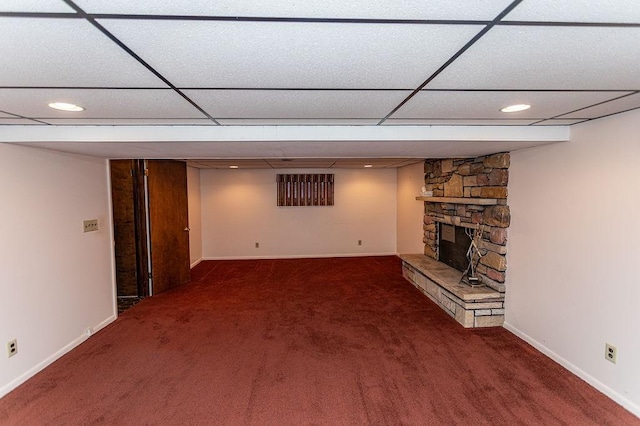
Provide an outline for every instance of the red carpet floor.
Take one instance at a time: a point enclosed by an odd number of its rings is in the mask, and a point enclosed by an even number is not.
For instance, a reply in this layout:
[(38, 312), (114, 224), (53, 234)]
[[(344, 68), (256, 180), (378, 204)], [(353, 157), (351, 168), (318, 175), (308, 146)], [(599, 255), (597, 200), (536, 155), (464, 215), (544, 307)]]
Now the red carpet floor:
[(640, 425), (639, 419), (504, 329), (465, 330), (401, 277), (400, 262), (396, 257), (350, 258), (203, 262), (193, 270), (193, 281), (178, 289), (144, 300), (124, 313), (113, 323), (0, 401), (0, 425), (174, 424), (265, 425), (451, 425), (563, 424), (570, 425)]

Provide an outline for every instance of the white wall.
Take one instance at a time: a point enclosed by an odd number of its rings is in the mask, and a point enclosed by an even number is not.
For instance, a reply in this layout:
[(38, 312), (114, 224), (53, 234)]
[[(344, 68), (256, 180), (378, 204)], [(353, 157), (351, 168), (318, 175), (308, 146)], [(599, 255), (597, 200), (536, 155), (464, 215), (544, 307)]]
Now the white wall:
[[(571, 127), (571, 141), (513, 152), (511, 156), (509, 199), (512, 216), (508, 245), (508, 289), (506, 295), (506, 326), (564, 365), (640, 417), (640, 321), (639, 317), (640, 281), (638, 270), (640, 259), (640, 110)], [(604, 359), (605, 341), (618, 347), (618, 363), (614, 365)]]
[(201, 212), (200, 177), (200, 170), (196, 168), (187, 167), (188, 208), (188, 217), (190, 231), (189, 234), (190, 261), (192, 268), (202, 260), (202, 235)]
[[(396, 254), (396, 169), (339, 169), (317, 170), (313, 169), (295, 170), (222, 170), (202, 169), (201, 174), (203, 253), (204, 259), (231, 258), (245, 258), (335, 256), (378, 254)], [(276, 207), (276, 177), (277, 173), (335, 173), (335, 205), (331, 207)], [(357, 240), (362, 240), (362, 246), (357, 245)], [(256, 241), (261, 245), (255, 249)]]
[[(0, 358), (0, 396), (4, 395), (63, 354), (87, 338), (85, 332), (89, 327), (96, 331), (116, 318), (115, 285), (113, 280), (112, 245), (107, 162), (103, 160), (62, 154), (22, 147), (0, 144), (0, 346), (3, 352)], [(14, 338), (18, 339), (18, 354), (9, 359), (4, 353), (6, 342)], [(86, 219), (98, 219), (100, 228), (97, 232), (83, 233), (82, 221)]]
[(424, 253), (423, 230), (424, 202), (414, 199), (421, 193), (421, 189), (424, 185), (424, 161), (420, 161), (419, 163), (399, 168), (398, 171), (397, 199), (398, 197), (397, 212), (397, 250), (398, 254)]

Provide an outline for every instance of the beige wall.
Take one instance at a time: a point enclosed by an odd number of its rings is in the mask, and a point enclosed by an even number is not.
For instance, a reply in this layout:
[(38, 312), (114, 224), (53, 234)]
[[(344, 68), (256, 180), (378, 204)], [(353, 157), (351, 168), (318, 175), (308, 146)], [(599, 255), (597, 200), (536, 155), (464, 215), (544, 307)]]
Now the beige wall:
[(188, 167), (187, 172), (188, 202), (188, 206), (189, 226), (190, 230), (189, 235), (190, 261), (192, 268), (202, 260), (202, 235), (201, 212), (200, 177), (200, 170), (196, 168)]
[(424, 202), (415, 200), (415, 197), (420, 194), (421, 189), (424, 185), (424, 161), (408, 166), (402, 167), (398, 169), (398, 176), (397, 195), (398, 199), (397, 216), (397, 250), (398, 254), (424, 253), (423, 230)]
[[(635, 413), (640, 416), (640, 323), (639, 317), (640, 283), (638, 271), (640, 256), (640, 227), (638, 217), (640, 210), (640, 110), (572, 126), (570, 142), (512, 152), (510, 172), (509, 197), (512, 219), (508, 238), (508, 289), (506, 295), (506, 326)], [(618, 363), (614, 365), (604, 359), (605, 341), (618, 347)]]
[[(203, 259), (232, 258), (246, 258), (336, 256), (396, 253), (396, 169), (362, 169), (246, 170), (201, 170)], [(335, 173), (335, 205), (331, 207), (276, 207), (276, 177), (277, 173)], [(362, 239), (362, 245), (358, 246), (357, 241)], [(254, 248), (257, 241), (261, 247)]]
[[(64, 154), (30, 148), (0, 144), (0, 347), (4, 350), (6, 342), (14, 338), (18, 339), (18, 354), (8, 359), (3, 351), (0, 357), (0, 396), (5, 394), (87, 338), (86, 329), (94, 332), (116, 318), (112, 255), (112, 232), (109, 198), (108, 169), (106, 160)], [(83, 233), (82, 221), (88, 219), (99, 219), (99, 231)]]

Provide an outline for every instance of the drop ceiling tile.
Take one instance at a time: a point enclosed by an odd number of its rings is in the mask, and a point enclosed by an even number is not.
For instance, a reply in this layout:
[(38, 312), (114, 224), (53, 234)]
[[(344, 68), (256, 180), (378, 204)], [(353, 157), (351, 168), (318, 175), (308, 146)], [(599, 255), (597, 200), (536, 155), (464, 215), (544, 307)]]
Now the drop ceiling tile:
[(390, 126), (396, 125), (411, 126), (418, 126), (422, 125), (437, 126), (480, 126), (484, 125), (489, 126), (522, 126), (532, 124), (540, 120), (530, 119), (520, 120), (516, 119), (463, 119), (401, 119), (389, 118), (381, 125)]
[(280, 91), (238, 90), (185, 90), (183, 92), (215, 118), (237, 118), (254, 119), (258, 118), (287, 119), (372, 118), (383, 117), (411, 92), (405, 91), (316, 91), (296, 90)]
[(32, 120), (12, 117), (4, 118), (6, 117), (0, 117), (0, 126), (7, 125), (44, 125), (44, 123), (40, 123)]
[(342, 24), (253, 22), (152, 21), (118, 20), (100, 20), (102, 24), (135, 51), (140, 53), (147, 62), (178, 87), (205, 88), (373, 88), (415, 89), (480, 30), (481, 26)]
[(0, 18), (0, 57), (4, 58), (0, 75), (0, 86), (121, 86), (166, 87), (161, 81), (85, 20), (69, 19)]
[(35, 13), (39, 12), (54, 13), (74, 13), (75, 11), (61, 0), (3, 0), (0, 3), (0, 12), (30, 12)]
[[(392, 116), (395, 118), (452, 119), (532, 119), (548, 118), (620, 96), (626, 92), (504, 92), (498, 91), (494, 92), (440, 91), (422, 91), (417, 94)], [(531, 108), (521, 112), (507, 114), (500, 112), (501, 108), (516, 104), (531, 104)]]
[(85, 119), (69, 117), (71, 118), (66, 118), (46, 119), (42, 120), (49, 124), (56, 125), (68, 125), (79, 126), (84, 125), (93, 126), (98, 125), (121, 126), (152, 126), (156, 125), (167, 126), (203, 126), (216, 125), (213, 121), (207, 118), (199, 119), (183, 119), (179, 118), (171, 119), (157, 119), (135, 118), (115, 118), (109, 119), (89, 118)]
[(371, 119), (349, 119), (336, 118), (332, 119), (216, 119), (221, 125), (256, 126), (329, 126), (333, 125), (344, 126), (352, 126), (375, 125), (381, 120), (379, 118)]
[(481, 2), (474, 0), (465, 0), (453, 2), (444, 0), (433, 1), (415, 0), (408, 0), (400, 2), (391, 2), (384, 0), (325, 0), (309, 2), (266, 2), (262, 0), (250, 0), (246, 1), (228, 0), (215, 1), (197, 0), (186, 2), (167, 0), (141, 0), (133, 2), (126, 0), (76, 0), (76, 3), (87, 11), (95, 13), (159, 14), (174, 15), (246, 16), (329, 18), (364, 18), (387, 19), (440, 19), (491, 20), (510, 4), (511, 0), (485, 0)]
[(640, 42), (640, 28), (546, 27), (514, 27), (495, 27), (491, 30), (430, 83), (426, 88), (463, 89), (517, 89), (530, 90), (534, 89), (577, 90), (640, 90), (640, 55), (638, 49)]
[[(102, 119), (113, 118), (204, 118), (204, 115), (173, 91), (169, 89), (142, 89), (138, 90), (126, 89), (0, 89), (0, 110), (5, 111), (27, 117), (84, 119), (89, 118), (98, 118)], [(51, 102), (69, 102), (84, 107), (85, 111), (77, 113), (54, 110), (46, 105)]]
[(640, 108), (640, 94), (634, 94), (636, 95), (627, 96), (623, 98), (609, 102), (579, 111), (569, 114), (559, 117), (565, 119), (576, 118), (596, 118), (609, 115), (616, 113), (638, 108)]
[(611, 22), (636, 23), (640, 22), (640, 10), (637, 0), (565, 0), (561, 1), (553, 0), (536, 0), (534, 1), (526, 1), (522, 3), (506, 16), (505, 21), (544, 21), (567, 22)]

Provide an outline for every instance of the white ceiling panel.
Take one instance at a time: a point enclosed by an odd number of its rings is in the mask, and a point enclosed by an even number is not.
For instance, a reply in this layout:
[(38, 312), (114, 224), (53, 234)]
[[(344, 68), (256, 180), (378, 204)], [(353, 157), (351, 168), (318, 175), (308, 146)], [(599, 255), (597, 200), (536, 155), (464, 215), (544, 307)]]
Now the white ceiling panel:
[(350, 1), (332, 0), (277, 2), (270, 2), (262, 0), (248, 0), (244, 1), (230, 0), (213, 1), (207, 0), (197, 0), (186, 2), (171, 0), (75, 0), (87, 12), (98, 13), (155, 14), (179, 15), (242, 16), (329, 18), (415, 19), (431, 19), (492, 20), (510, 4), (512, 0), (464, 0), (453, 2), (445, 0), (428, 1), (420, 0), (410, 0), (390, 2), (385, 0), (354, 0)]
[(338, 24), (251, 22), (152, 21), (103, 20), (102, 24), (178, 87), (296, 88), (385, 88), (412, 89), (418, 86), (480, 30), (480, 26)]
[(524, 89), (631, 90), (640, 89), (640, 28), (544, 27), (495, 27), (430, 83), (426, 88)]
[(504, 119), (500, 120), (496, 119), (432, 119), (412, 119), (402, 118), (398, 119), (394, 118), (389, 118), (383, 124), (384, 126), (403, 125), (411, 125), (409, 126), (417, 125), (450, 126), (524, 126), (532, 124), (539, 120), (531, 119), (525, 119), (521, 120), (517, 119)]
[(0, 12), (28, 12), (67, 13), (71, 13), (75, 12), (72, 8), (67, 5), (61, 0), (2, 0), (0, 3)]
[[(163, 90), (143, 89), (137, 90), (127, 89), (0, 89), (0, 110), (32, 118), (73, 118), (77, 119), (96, 118), (204, 118), (204, 115), (172, 90)], [(64, 102), (71, 103), (84, 107), (86, 111), (78, 112), (68, 112), (55, 110), (46, 106), (52, 102)]]
[(381, 120), (377, 118), (373, 119), (344, 119), (340, 118), (326, 119), (285, 119), (217, 119), (218, 122), (223, 125), (240, 126), (314, 126), (335, 125), (358, 126), (375, 125)]
[(85, 119), (69, 117), (64, 119), (61, 118), (41, 120), (49, 124), (55, 125), (92, 126), (104, 125), (115, 126), (148, 126), (152, 125), (161, 126), (182, 126), (186, 125), (199, 126), (217, 125), (208, 118), (198, 119), (185, 119), (181, 118), (163, 119), (135, 118), (127, 118), (105, 119), (89, 118)]
[(411, 92), (405, 91), (315, 91), (293, 90), (286, 91), (218, 90), (184, 90), (184, 93), (215, 118), (287, 118), (291, 119), (314, 118), (320, 119), (335, 118), (382, 118), (406, 97)]
[(609, 22), (640, 23), (640, 8), (637, 0), (565, 0), (561, 1), (555, 0), (529, 0), (523, 2), (505, 17), (505, 21), (545, 21), (568, 22)]
[[(466, 92), (422, 91), (417, 94), (392, 116), (396, 118), (452, 118), (471, 119), (480, 117), (490, 119), (504, 119), (549, 118), (620, 96), (626, 92), (478, 92)], [(501, 108), (516, 104), (531, 104), (531, 108), (521, 112), (507, 114), (500, 112)]]
[(632, 109), (640, 108), (640, 94), (634, 94), (636, 95), (627, 96), (623, 98), (609, 102), (569, 114), (560, 117), (566, 119), (573, 118), (594, 118), (612, 114), (621, 111), (626, 111)]
[(71, 19), (0, 18), (0, 56), (3, 60), (0, 75), (0, 86), (124, 86), (163, 87), (162, 82), (85, 20)]

